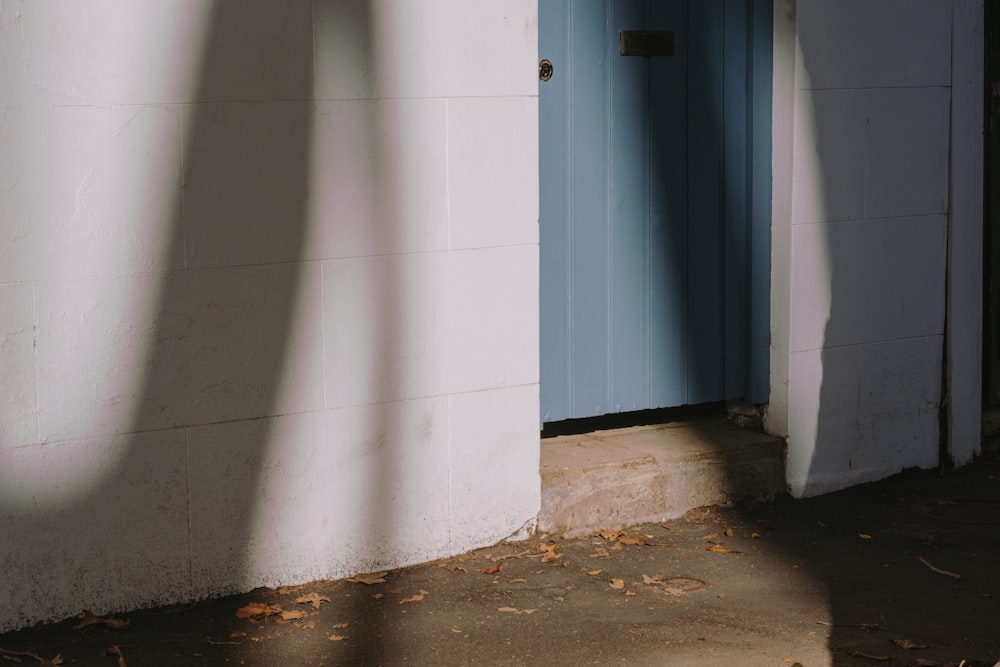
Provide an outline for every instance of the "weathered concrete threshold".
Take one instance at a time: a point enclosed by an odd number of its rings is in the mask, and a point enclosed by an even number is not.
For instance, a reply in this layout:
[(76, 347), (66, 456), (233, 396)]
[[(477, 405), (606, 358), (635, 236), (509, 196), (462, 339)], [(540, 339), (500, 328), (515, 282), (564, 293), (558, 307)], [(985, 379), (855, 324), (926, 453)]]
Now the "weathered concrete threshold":
[(727, 504), (745, 498), (766, 500), (785, 490), (784, 464), (785, 446), (783, 439), (738, 428), (719, 419), (609, 430), (541, 440), (542, 503), (538, 521), (539, 531), (571, 537), (606, 528), (611, 529), (637, 523), (675, 518), (696, 507)]

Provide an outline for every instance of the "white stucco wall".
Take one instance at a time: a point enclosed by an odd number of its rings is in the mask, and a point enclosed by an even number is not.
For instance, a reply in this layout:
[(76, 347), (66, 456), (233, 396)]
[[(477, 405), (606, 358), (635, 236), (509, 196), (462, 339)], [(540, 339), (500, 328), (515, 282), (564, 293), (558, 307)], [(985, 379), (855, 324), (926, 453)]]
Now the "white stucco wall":
[[(981, 250), (967, 231), (981, 225), (981, 202), (968, 190), (958, 214), (951, 207), (950, 178), (981, 179), (981, 158), (968, 148), (956, 164), (952, 146), (981, 142), (981, 107), (973, 113), (974, 99), (953, 83), (953, 53), (966, 49), (981, 54), (981, 4), (959, 0), (812, 0), (805, 2), (775, 1), (774, 208), (772, 394), (769, 428), (788, 437), (788, 481), (794, 495), (811, 495), (887, 476), (909, 466), (936, 466), (939, 455), (946, 315), (961, 334), (962, 349), (978, 350), (979, 310), (961, 306), (947, 313), (946, 292), (950, 237), (958, 229), (963, 245), (951, 248), (950, 265), (972, 267), (963, 283), (975, 302)], [(978, 355), (965, 354), (948, 379), (964, 400), (978, 400)], [(952, 419), (967, 436), (957, 460), (965, 462), (978, 430), (978, 409), (964, 409)], [(951, 118), (956, 109), (967, 114), (965, 126), (955, 128)]]
[(0, 0), (0, 552), (0, 631), (89, 609), (98, 612), (404, 565), (497, 541), (532, 521), (538, 512), (537, 25), (535, 0), (470, 3), (392, 0), (183, 0), (161, 3)]

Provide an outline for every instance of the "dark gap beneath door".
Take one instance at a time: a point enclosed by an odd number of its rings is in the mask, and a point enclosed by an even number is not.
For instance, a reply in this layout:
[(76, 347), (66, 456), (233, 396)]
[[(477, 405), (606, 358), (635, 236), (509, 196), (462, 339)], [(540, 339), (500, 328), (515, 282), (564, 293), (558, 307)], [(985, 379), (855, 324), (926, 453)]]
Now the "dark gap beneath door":
[(726, 402), (721, 401), (710, 403), (609, 414), (592, 417), (562, 420), (543, 424), (541, 435), (543, 439), (557, 436), (572, 435), (604, 430), (714, 418), (723, 418), (727, 417)]

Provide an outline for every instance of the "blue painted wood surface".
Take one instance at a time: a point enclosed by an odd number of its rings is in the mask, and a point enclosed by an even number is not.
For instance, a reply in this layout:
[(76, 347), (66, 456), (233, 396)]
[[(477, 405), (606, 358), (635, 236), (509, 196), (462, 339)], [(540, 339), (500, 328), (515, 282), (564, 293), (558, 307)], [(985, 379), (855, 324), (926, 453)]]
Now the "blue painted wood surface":
[[(757, 49), (771, 49), (760, 0), (540, 0), (540, 56), (555, 63), (552, 80), (540, 83), (541, 402), (543, 421), (744, 397), (761, 402), (760, 388), (767, 385), (766, 345), (760, 343), (766, 339), (768, 250), (769, 200), (769, 132), (764, 135), (762, 89), (765, 78), (769, 89), (770, 61), (755, 55)], [(674, 56), (640, 57), (618, 55), (619, 30), (674, 30)], [(767, 179), (757, 172), (767, 164)]]

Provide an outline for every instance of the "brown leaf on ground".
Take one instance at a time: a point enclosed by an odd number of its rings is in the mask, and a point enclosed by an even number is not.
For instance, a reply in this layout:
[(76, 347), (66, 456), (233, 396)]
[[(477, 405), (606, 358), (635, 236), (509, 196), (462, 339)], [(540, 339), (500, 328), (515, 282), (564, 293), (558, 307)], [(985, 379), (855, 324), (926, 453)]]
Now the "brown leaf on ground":
[(718, 553), (729, 553), (738, 554), (743, 552), (733, 550), (717, 545), (712, 546), (706, 547), (706, 550), (711, 552)]
[(97, 625), (102, 625), (115, 630), (123, 630), (128, 629), (130, 625), (129, 621), (110, 616), (97, 616), (88, 610), (84, 610), (81, 616), (81, 621), (73, 629), (85, 629)]
[(502, 567), (502, 563), (498, 563), (490, 568), (480, 569), (479, 568), (478, 572), (489, 575), (495, 574), (499, 572)]
[(641, 535), (633, 536), (626, 536), (619, 537), (618, 543), (624, 545), (631, 545), (644, 546), (647, 544), (645, 540)]
[(338, 635), (334, 634), (334, 635), (329, 635), (328, 640), (333, 641), (340, 641), (344, 640), (348, 638), (347, 636)]
[(878, 655), (870, 654), (858, 651), (855, 651), (850, 654), (855, 657), (860, 657), (876, 661), (887, 661), (891, 660), (891, 656), (883, 655)]
[(600, 530), (594, 535), (610, 541), (616, 539), (622, 535), (623, 535), (623, 531)]
[(318, 595), (315, 591), (307, 594), (300, 596), (294, 600), (294, 603), (299, 604), (312, 604), (315, 609), (319, 609), (322, 602), (331, 602), (330, 598)]
[(237, 610), (236, 615), (239, 618), (252, 618), (258, 616), (262, 616), (266, 617), (275, 614), (281, 613), (281, 606), (271, 605), (265, 603), (253, 602)]
[(388, 571), (381, 571), (379, 572), (358, 574), (346, 580), (367, 585), (372, 585), (382, 583), (384, 583), (389, 573)]
[(405, 599), (400, 600), (399, 604), (405, 604), (407, 603), (423, 601), (425, 596), (425, 592), (421, 592), (420, 594), (414, 595), (408, 598), (403, 598)]
[(300, 629), (315, 629), (315, 621), (310, 620), (306, 622), (300, 623), (293, 623), (294, 626)]
[(3, 659), (18, 663), (24, 662), (18, 656), (28, 657), (37, 661), (41, 667), (46, 667), (52, 665), (59, 665), (63, 663), (62, 654), (58, 654), (49, 661), (30, 651), (16, 651), (4, 648), (0, 648), (0, 655)]
[(511, 559), (522, 559), (526, 557), (534, 557), (531, 556), (533, 549), (529, 548), (516, 553), (515, 553), (492, 557), (492, 560), (495, 562)]
[(348, 623), (344, 622), (345, 623), (340, 623), (336, 624), (331, 628), (335, 630), (340, 629), (345, 629), (350, 626), (349, 625)]
[(643, 583), (652, 586), (657, 590), (670, 595), (679, 596), (706, 588), (707, 584), (701, 580), (688, 577), (666, 577), (663, 575), (658, 574), (651, 577), (647, 575), (643, 575)]
[(512, 607), (502, 607), (497, 609), (500, 612), (516, 614), (531, 614), (537, 611), (537, 609), (528, 609), (520, 610), (516, 608)]
[(526, 583), (527, 581), (526, 579), (522, 578), (508, 578), (507, 581), (508, 584), (517, 583)]
[(558, 546), (554, 544), (549, 546), (545, 552), (542, 557), (542, 562), (545, 563), (554, 561), (558, 560), (562, 558), (564, 554), (560, 553), (556, 553), (555, 549)]
[(609, 585), (612, 588), (617, 590), (624, 589), (626, 585), (622, 579), (618, 578), (612, 578)]
[(611, 556), (608, 550), (602, 547), (596, 547), (594, 552), (589, 556), (592, 558), (607, 558)]
[(104, 651), (104, 656), (118, 656), (118, 667), (127, 667), (123, 654), (118, 645), (114, 645)]
[(907, 639), (893, 639), (892, 642), (898, 646), (906, 650), (921, 649), (929, 648), (924, 644), (920, 644), (911, 640)]
[(285, 621), (299, 620), (306, 617), (310, 615), (310, 613), (305, 611), (297, 610), (282, 610), (280, 614), (281, 619)]

